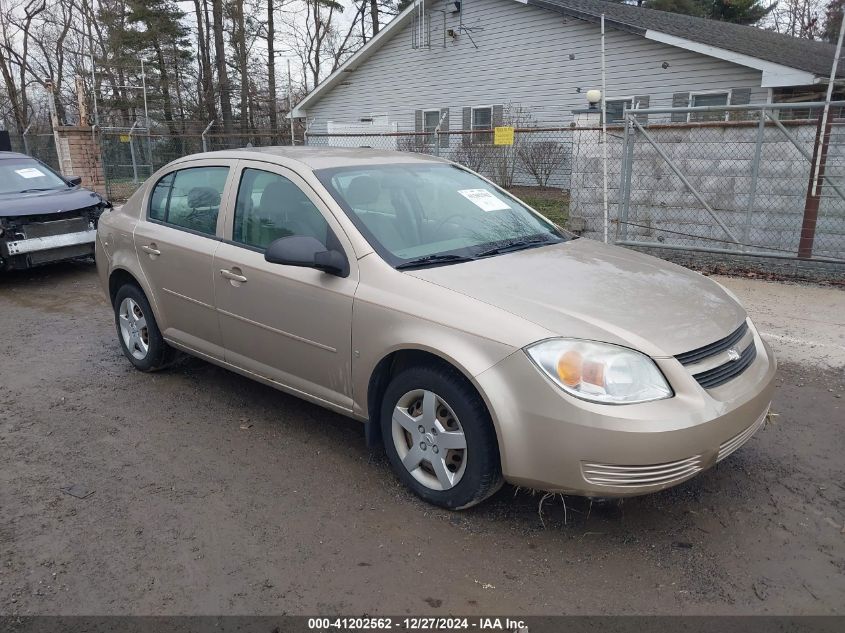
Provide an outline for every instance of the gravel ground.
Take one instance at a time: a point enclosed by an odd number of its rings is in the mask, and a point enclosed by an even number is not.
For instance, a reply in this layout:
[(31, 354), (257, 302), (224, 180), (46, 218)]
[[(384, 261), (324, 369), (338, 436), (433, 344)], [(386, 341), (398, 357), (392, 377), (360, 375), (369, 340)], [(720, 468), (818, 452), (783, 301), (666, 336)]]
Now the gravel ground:
[[(783, 363), (774, 407), (777, 417), (742, 449), (715, 468), (668, 492), (601, 505), (576, 498), (547, 500), (507, 486), (485, 505), (455, 515), (426, 505), (405, 492), (391, 474), (385, 459), (366, 450), (361, 425), (203, 362), (193, 360), (156, 376), (135, 372), (119, 351), (109, 310), (90, 265), (74, 263), (0, 278), (0, 614), (450, 614), (816, 614), (845, 613), (845, 512), (843, 372), (820, 365)], [(60, 490), (75, 484), (82, 499)]]

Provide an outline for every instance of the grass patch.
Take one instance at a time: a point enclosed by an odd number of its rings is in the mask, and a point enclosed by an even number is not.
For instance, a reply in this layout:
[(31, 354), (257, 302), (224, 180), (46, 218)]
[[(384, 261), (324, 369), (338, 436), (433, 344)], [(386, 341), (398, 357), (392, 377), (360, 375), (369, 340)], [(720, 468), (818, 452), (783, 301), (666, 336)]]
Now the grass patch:
[(545, 216), (551, 221), (565, 228), (569, 215), (569, 191), (553, 188), (529, 187), (512, 187), (508, 191)]

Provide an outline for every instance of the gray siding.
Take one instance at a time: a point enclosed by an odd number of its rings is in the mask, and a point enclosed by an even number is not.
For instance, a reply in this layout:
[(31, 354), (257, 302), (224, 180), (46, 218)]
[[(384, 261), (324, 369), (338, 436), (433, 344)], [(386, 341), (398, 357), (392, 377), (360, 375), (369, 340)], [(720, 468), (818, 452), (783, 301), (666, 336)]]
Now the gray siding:
[[(460, 129), (462, 107), (501, 104), (521, 105), (530, 111), (539, 125), (557, 125), (569, 121), (572, 110), (585, 107), (584, 91), (601, 86), (600, 33), (597, 25), (509, 0), (470, 0), (464, 3), (463, 25), (475, 29), (470, 35), (462, 34), (455, 40), (448, 38), (443, 48), (443, 2), (433, 5), (431, 49), (412, 49), (412, 23), (307, 110), (311, 132), (326, 132), (326, 121), (351, 122), (373, 113), (386, 113), (400, 130), (414, 131), (414, 112), (418, 109), (451, 108), (452, 129)], [(750, 88), (750, 102), (766, 102), (769, 90), (760, 88), (761, 72), (659, 43), (635, 35), (610, 29), (606, 38), (607, 64), (607, 99), (649, 95), (650, 107), (671, 106), (674, 92)], [(458, 18), (446, 9), (446, 29), (458, 27)]]

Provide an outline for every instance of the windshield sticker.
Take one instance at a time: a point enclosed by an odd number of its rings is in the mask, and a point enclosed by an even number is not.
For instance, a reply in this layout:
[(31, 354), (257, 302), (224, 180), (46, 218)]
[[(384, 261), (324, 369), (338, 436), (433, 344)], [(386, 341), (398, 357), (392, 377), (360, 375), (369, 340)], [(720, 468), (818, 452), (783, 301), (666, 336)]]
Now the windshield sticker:
[(465, 197), (481, 209), (486, 212), (512, 209), (506, 203), (485, 189), (469, 189), (467, 190), (458, 190), (458, 193)]
[(16, 173), (23, 178), (29, 179), (34, 178), (44, 177), (45, 175), (43, 172), (36, 168), (23, 168), (15, 170)]

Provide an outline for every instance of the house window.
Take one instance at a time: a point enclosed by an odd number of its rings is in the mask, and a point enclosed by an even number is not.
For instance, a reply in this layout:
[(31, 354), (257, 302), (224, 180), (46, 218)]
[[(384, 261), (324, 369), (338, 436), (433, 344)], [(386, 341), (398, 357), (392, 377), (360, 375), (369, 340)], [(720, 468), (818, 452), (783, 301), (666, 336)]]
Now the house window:
[[(690, 98), (690, 107), (709, 106), (725, 106), (729, 104), (730, 92), (708, 92), (706, 93), (691, 93)], [(714, 111), (710, 112), (705, 112), (689, 113), (689, 121), (723, 121), (727, 119), (727, 111)]]
[(479, 107), (477, 108), (472, 108), (472, 133), (473, 142), (479, 144), (492, 144), (493, 138), (493, 111), (492, 107)]
[(612, 100), (607, 100), (605, 105), (607, 120), (607, 124), (622, 123), (623, 121), (623, 109), (631, 110), (633, 107), (633, 99), (614, 99)]
[(426, 110), (423, 114), (423, 131), (426, 132), (425, 142), (430, 145), (434, 145), (437, 141), (437, 136), (435, 133), (440, 121), (440, 110)]

